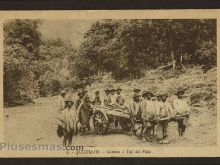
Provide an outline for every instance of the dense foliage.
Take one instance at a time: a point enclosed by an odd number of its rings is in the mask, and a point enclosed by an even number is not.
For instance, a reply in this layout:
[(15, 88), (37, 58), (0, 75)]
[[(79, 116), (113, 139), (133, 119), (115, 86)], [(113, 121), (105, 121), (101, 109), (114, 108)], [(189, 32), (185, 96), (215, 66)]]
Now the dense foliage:
[(133, 76), (137, 77), (141, 77), (146, 69), (156, 68), (162, 65), (166, 65), (175, 70), (182, 70), (192, 65), (201, 65), (209, 69), (216, 65), (216, 20), (206, 20), (201, 20), (101, 20), (94, 23), (84, 36), (84, 39), (78, 50), (73, 48), (70, 42), (59, 39), (53, 40), (44, 40), (39, 30), (39, 26), (41, 26), (42, 21), (38, 20), (13, 20), (5, 22), (4, 27), (4, 102), (11, 105), (23, 104), (30, 101), (39, 96), (57, 95), (62, 88), (76, 88), (85, 83), (91, 82), (87, 77), (100, 77), (106, 72), (111, 73), (117, 79), (121, 79)]
[(89, 74), (99, 74), (100, 71), (112, 71), (116, 78), (122, 78), (127, 77), (132, 74), (133, 75), (140, 76), (143, 69), (154, 68), (162, 65), (172, 63), (173, 69), (186, 67), (187, 65), (194, 64), (206, 65), (211, 66), (216, 65), (216, 20), (102, 20), (93, 25), (85, 35), (85, 39), (80, 48), (81, 55), (86, 63), (92, 65), (85, 66), (84, 64), (82, 71), (89, 70)]

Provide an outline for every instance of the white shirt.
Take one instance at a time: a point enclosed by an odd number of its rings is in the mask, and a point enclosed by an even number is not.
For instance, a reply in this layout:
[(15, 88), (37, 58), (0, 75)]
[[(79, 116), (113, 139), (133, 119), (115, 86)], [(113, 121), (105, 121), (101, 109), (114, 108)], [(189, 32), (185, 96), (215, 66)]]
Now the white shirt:
[(109, 94), (109, 96), (108, 96), (111, 104), (116, 104), (116, 95), (114, 94), (115, 95)]
[(165, 102), (161, 102), (160, 106), (159, 115), (161, 117), (167, 117), (172, 115), (173, 113), (173, 109), (170, 103), (166, 101)]
[(154, 117), (155, 113), (155, 106), (154, 102), (150, 100), (149, 100), (146, 99), (142, 100), (141, 106), (142, 114), (142, 118), (146, 120), (151, 119)]
[(159, 115), (161, 106), (162, 106), (162, 102), (160, 101), (153, 101), (154, 104), (155, 114), (157, 117)]
[(190, 109), (186, 101), (187, 100), (182, 99), (178, 99), (178, 98), (173, 101), (173, 106), (175, 110), (175, 112), (180, 114), (184, 114), (190, 111)]

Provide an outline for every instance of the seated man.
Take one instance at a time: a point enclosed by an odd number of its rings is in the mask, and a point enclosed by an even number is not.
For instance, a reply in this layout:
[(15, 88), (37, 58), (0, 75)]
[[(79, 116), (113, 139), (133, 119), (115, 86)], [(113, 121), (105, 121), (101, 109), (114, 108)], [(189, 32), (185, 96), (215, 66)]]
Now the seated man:
[(110, 95), (110, 90), (109, 89), (105, 89), (104, 92), (105, 92), (103, 97), (103, 101), (102, 105), (106, 105), (105, 106), (109, 104), (110, 102), (109, 93)]
[(121, 106), (124, 106), (125, 100), (124, 96), (121, 92), (122, 90), (119, 86), (116, 91), (116, 103)]
[(110, 91), (110, 94), (108, 96), (110, 103), (110, 105), (116, 105), (116, 100), (115, 89), (112, 88)]

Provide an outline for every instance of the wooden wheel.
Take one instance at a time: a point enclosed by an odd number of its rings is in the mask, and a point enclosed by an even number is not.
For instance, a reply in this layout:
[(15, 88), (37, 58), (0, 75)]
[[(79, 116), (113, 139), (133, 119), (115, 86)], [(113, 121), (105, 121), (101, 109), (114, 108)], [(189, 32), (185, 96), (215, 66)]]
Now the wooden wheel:
[(125, 118), (121, 118), (120, 120), (119, 118), (120, 127), (121, 125), (122, 129), (127, 130), (125, 131), (130, 131), (131, 129), (131, 127), (132, 123), (130, 119)]
[(97, 110), (94, 114), (93, 121), (94, 129), (97, 134), (101, 134), (103, 135), (107, 133), (109, 126), (108, 119), (106, 117), (103, 113), (104, 112), (98, 111)]

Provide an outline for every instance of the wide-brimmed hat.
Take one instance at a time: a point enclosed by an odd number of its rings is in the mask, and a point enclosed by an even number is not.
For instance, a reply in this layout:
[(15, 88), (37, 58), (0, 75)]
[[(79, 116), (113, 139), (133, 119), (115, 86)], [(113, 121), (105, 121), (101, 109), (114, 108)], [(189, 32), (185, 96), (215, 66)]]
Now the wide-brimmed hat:
[(163, 95), (161, 94), (156, 94), (156, 97), (159, 98)]
[(117, 91), (121, 91), (122, 90), (119, 86), (116, 90)]
[(112, 88), (108, 91), (113, 92), (117, 91), (113, 88)]
[(143, 91), (142, 96), (143, 97), (149, 95), (152, 97), (155, 95), (151, 92), (149, 91)]
[(183, 90), (178, 90), (176, 93), (177, 96), (184, 95), (185, 93), (185, 91)]
[(136, 93), (135, 93), (132, 98), (137, 98), (141, 96), (142, 95), (140, 95)]
[(90, 98), (87, 94), (84, 99), (85, 100), (90, 99)]
[(62, 90), (61, 93), (62, 94), (66, 94), (68, 92), (66, 90)]
[(141, 91), (141, 89), (137, 88), (133, 89), (133, 91), (137, 93)]
[(87, 90), (83, 89), (82, 90), (83, 95), (84, 94), (88, 92)]
[(66, 99), (65, 104), (71, 103), (73, 106), (74, 102), (71, 100), (67, 100)]
[(111, 89), (107, 88), (103, 90), (109, 92), (110, 90)]
[(161, 94), (161, 98), (168, 98), (168, 95), (166, 94)]
[(155, 96), (151, 97), (151, 100), (157, 100), (157, 98), (158, 97)]

